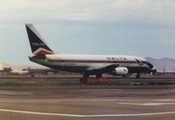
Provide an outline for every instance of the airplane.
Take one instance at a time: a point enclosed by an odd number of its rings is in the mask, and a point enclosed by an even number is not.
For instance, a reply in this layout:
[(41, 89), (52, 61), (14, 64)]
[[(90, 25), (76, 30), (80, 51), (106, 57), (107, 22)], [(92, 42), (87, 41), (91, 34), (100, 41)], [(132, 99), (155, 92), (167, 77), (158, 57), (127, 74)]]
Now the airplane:
[(133, 73), (136, 73), (136, 78), (140, 78), (140, 74), (148, 71), (152, 69), (153, 65), (145, 59), (140, 57), (135, 56), (119, 55), (94, 55), (74, 54), (67, 54), (57, 53), (52, 50), (46, 43), (35, 27), (31, 24), (25, 24), (31, 49), (31, 50), (33, 54), (29, 56), (30, 61), (55, 69), (70, 72), (76, 72), (81, 73), (83, 74), (83, 78), (85, 79), (89, 78), (90, 75), (96, 75), (96, 78), (101, 78), (102, 74), (106, 73), (114, 75), (126, 76)]
[(22, 70), (14, 70), (10, 69), (9, 72), (10, 74), (17, 75), (25, 75), (30, 73), (29, 69), (30, 69), (29, 67), (28, 69)]

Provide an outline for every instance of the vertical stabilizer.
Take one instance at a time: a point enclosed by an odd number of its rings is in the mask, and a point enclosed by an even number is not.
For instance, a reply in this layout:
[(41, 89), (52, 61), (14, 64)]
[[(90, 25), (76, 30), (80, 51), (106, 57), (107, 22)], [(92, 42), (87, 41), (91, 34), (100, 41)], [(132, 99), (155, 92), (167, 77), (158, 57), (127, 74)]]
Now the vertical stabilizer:
[(34, 55), (45, 54), (54, 54), (54, 53), (48, 46), (44, 40), (36, 29), (32, 24), (26, 24), (26, 28), (30, 44), (32, 52)]

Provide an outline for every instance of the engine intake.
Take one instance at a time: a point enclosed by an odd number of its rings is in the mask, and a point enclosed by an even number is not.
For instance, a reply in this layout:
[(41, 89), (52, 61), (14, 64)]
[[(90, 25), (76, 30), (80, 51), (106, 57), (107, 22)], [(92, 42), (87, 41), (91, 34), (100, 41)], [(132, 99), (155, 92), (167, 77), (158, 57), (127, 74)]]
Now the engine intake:
[(125, 67), (117, 67), (117, 69), (116, 67), (114, 71), (115, 75), (127, 75), (128, 73), (128, 69)]

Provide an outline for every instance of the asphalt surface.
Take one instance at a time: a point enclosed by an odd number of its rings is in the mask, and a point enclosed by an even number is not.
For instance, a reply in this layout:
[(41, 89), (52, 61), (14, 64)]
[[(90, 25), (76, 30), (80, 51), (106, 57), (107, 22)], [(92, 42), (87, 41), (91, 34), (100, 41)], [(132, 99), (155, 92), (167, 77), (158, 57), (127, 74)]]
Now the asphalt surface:
[(0, 87), (0, 118), (3, 120), (52, 120), (92, 120), (96, 119), (105, 120), (152, 120), (175, 120), (175, 85), (158, 85), (136, 86), (132, 86), (128, 85), (124, 86), (118, 85), (114, 86), (104, 85), (83, 85), (81, 86), (46, 86), (38, 87), (34, 86), (26, 87)]

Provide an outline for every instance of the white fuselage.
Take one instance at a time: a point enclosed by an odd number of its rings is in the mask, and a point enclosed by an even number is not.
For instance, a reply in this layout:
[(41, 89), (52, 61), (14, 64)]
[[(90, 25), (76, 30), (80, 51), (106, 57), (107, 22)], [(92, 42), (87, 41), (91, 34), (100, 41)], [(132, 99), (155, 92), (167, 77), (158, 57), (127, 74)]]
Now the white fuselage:
[[(87, 69), (94, 68), (100, 68), (114, 64), (116, 64), (120, 67), (126, 67), (129, 71), (131, 73), (137, 73), (137, 70), (142, 70), (138, 72), (146, 71), (145, 70), (145, 69), (149, 69), (149, 66), (146, 64), (143, 63), (148, 62), (146, 60), (146, 59), (139, 57), (132, 56), (116, 55), (91, 55), (67, 54), (50, 54), (52, 55), (47, 55), (46, 54), (45, 59), (37, 59), (33, 56), (29, 56), (30, 60), (37, 63), (53, 68), (66, 71), (73, 72), (77, 72), (84, 73)], [(138, 63), (136, 60), (136, 59), (142, 62), (143, 64), (139, 64)]]

